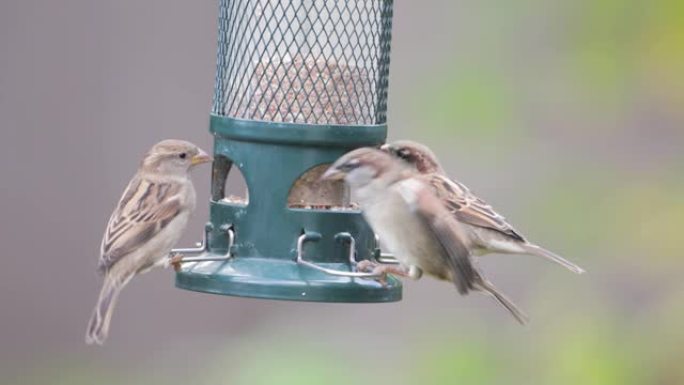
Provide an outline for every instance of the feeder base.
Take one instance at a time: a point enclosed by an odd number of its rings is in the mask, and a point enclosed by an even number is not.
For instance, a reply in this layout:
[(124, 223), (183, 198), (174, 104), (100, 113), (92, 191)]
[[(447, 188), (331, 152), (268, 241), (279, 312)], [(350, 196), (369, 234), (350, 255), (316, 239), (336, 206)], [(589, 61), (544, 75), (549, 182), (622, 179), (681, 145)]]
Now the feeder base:
[[(402, 283), (394, 277), (388, 275), (385, 286), (373, 279), (337, 277), (300, 265), (293, 261), (268, 258), (237, 258), (221, 262), (200, 262), (186, 264), (176, 275), (176, 287), (188, 290), (216, 294), (267, 299), (319, 302), (364, 303), (396, 302), (402, 300)], [(343, 263), (320, 263), (321, 266), (338, 270), (348, 270), (348, 265)]]

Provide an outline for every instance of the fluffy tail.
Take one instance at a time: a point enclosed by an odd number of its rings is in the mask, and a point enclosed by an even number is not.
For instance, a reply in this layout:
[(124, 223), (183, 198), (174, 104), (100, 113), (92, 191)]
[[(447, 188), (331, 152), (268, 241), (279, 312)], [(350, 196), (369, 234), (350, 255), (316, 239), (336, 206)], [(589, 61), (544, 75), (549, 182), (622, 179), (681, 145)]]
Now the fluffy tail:
[(110, 323), (115, 305), (119, 294), (123, 286), (115, 282), (111, 278), (106, 277), (100, 293), (98, 301), (94, 309), (88, 325), (85, 340), (87, 344), (95, 344), (102, 345), (105, 341), (107, 337)]
[(570, 270), (578, 274), (581, 274), (585, 272), (585, 270), (573, 263), (552, 252), (545, 249), (539, 246), (533, 244), (529, 244), (522, 245), (525, 251), (529, 254), (542, 257), (557, 263)]
[(491, 283), (484, 279), (479, 283), (479, 289), (491, 295), (503, 306), (512, 314), (519, 323), (523, 325), (527, 324), (528, 320), (528, 316), (521, 310), (510, 300), (503, 294)]

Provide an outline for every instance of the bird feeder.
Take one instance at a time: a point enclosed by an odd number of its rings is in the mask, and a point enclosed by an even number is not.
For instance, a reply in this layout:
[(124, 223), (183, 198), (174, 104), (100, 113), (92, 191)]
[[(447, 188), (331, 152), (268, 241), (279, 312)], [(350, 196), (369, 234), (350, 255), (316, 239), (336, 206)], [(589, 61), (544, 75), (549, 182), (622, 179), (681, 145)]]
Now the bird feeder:
[[(349, 192), (343, 183), (319, 181), (319, 177), (338, 157), (355, 148), (380, 145), (386, 139), (386, 117), (393, 0), (219, 0), (218, 62), (210, 130), (215, 137), (209, 222), (206, 226), (204, 243), (198, 249), (177, 249), (186, 256), (176, 277), (176, 287), (201, 292), (259, 298), (332, 302), (388, 302), (401, 300), (401, 283), (391, 276), (381, 284), (372, 274), (355, 271), (356, 261), (377, 257), (378, 249), (374, 234), (350, 199)], [(248, 189), (248, 201), (226, 196), (226, 179), (237, 168), (242, 173)]]

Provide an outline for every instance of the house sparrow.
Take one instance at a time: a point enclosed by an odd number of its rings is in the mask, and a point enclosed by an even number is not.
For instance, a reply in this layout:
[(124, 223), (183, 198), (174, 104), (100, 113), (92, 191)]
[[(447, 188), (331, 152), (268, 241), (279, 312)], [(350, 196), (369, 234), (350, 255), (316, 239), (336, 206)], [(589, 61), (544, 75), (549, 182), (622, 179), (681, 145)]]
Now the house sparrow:
[(436, 194), (453, 215), (462, 225), (471, 246), (471, 252), (475, 255), (482, 255), (491, 253), (524, 254), (539, 256), (555, 262), (578, 274), (585, 272), (582, 268), (567, 260), (539, 246), (529, 242), (486, 202), (476, 196), (464, 185), (448, 177), (433, 152), (424, 145), (410, 141), (398, 141), (393, 143), (382, 145), (382, 150), (400, 159), (426, 177)]
[(155, 266), (179, 263), (178, 257), (172, 261), (167, 256), (182, 234), (196, 203), (196, 194), (188, 172), (193, 166), (211, 161), (211, 157), (192, 143), (179, 140), (165, 140), (154, 145), (144, 158), (137, 172), (133, 177), (110, 218), (102, 242), (98, 271), (104, 275), (104, 281), (99, 298), (89, 322), (85, 339), (88, 344), (103, 344), (107, 337), (113, 310), (120, 291), (135, 275), (146, 272)]
[(386, 153), (376, 149), (362, 148), (348, 153), (336, 161), (321, 178), (329, 180), (345, 180), (352, 190), (365, 218), (389, 250), (401, 262), (400, 266), (384, 265), (366, 261), (359, 263), (358, 268), (380, 274), (390, 273), (415, 279), (419, 279), (423, 272), (439, 279), (453, 282), (460, 293), (465, 294), (471, 291), (481, 291), (491, 295), (510, 311), (520, 323), (526, 323), (526, 316), (488, 281), (483, 277), (474, 264), (469, 251), (468, 239), (461, 225), (455, 220), (431, 187), (427, 178)]

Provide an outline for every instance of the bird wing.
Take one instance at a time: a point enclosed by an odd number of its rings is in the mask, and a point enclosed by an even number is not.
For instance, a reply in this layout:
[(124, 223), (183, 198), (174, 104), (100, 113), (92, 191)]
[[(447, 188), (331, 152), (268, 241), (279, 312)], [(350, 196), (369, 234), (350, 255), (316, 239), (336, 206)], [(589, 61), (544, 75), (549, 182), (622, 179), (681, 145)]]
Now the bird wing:
[(510, 224), (487, 203), (473, 194), (466, 186), (443, 175), (437, 174), (432, 174), (429, 181), (439, 198), (444, 201), (447, 207), (459, 221), (475, 226), (496, 231), (514, 239), (520, 241), (525, 242), (524, 237), (517, 232)]
[(428, 184), (417, 178), (412, 178), (400, 182), (399, 187), (400, 194), (412, 210), (431, 230), (443, 251), (442, 255), (445, 259), (452, 272), (452, 279), (460, 294), (465, 294), (474, 287), (474, 283), (479, 281), (480, 275), (473, 264), (463, 231), (444, 206), (442, 202), (430, 188)]
[(167, 226), (180, 212), (182, 208), (182, 202), (178, 195), (182, 186), (177, 183), (155, 183), (144, 179), (137, 175), (131, 180), (117, 207), (110, 218), (101, 246), (101, 255), (98, 270), (103, 272), (109, 269), (124, 256), (143, 245)]

